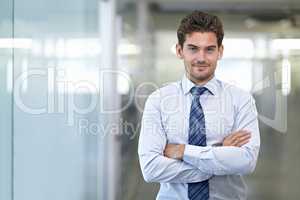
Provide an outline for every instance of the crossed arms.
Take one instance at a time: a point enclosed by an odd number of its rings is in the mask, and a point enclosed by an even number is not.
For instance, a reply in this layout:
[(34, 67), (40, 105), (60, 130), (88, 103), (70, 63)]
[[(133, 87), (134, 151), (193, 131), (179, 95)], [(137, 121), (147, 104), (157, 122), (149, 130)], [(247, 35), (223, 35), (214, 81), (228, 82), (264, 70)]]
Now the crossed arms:
[(152, 99), (150, 96), (146, 104), (143, 116), (138, 150), (141, 168), (144, 178), (147, 182), (189, 183), (206, 180), (215, 175), (239, 175), (252, 173), (255, 168), (260, 143), (259, 136), (255, 105), (252, 97), (245, 98), (239, 109), (235, 118), (236, 131), (225, 138), (220, 146), (207, 146), (203, 147), (185, 144), (169, 144), (161, 122), (161, 115), (159, 105), (156, 99)]
[[(228, 146), (241, 147), (249, 142), (251, 137), (251, 132), (250, 132), (246, 130), (240, 130), (230, 134), (229, 136), (225, 137), (222, 143), (218, 144), (218, 146)], [(179, 160), (183, 160), (185, 147), (185, 144), (167, 144), (164, 150), (164, 156), (175, 159)]]

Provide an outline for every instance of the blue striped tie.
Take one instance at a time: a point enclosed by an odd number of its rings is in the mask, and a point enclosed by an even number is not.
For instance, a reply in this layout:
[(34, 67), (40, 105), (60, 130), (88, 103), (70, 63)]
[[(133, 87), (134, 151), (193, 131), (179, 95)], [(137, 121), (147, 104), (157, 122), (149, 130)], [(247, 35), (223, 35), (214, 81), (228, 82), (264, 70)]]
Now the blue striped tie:
[[(202, 94), (208, 89), (204, 87), (192, 87), (191, 91), (193, 98), (191, 106), (189, 124), (189, 144), (193, 145), (202, 146), (206, 146), (205, 124), (205, 119), (201, 104), (200, 103), (199, 99)], [(208, 200), (209, 198), (209, 184), (208, 180), (204, 180), (206, 181), (192, 183), (188, 183), (188, 196), (190, 200)]]

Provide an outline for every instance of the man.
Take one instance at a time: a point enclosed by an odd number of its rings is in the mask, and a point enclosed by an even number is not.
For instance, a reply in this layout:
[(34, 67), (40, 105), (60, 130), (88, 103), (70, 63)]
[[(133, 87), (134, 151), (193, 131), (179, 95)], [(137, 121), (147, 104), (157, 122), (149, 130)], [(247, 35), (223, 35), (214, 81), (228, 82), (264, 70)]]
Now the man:
[(178, 57), (183, 60), (186, 72), (180, 81), (163, 87), (151, 94), (147, 100), (144, 110), (138, 150), (141, 168), (144, 178), (147, 182), (159, 182), (161, 186), (156, 199), (203, 200), (212, 199), (224, 200), (247, 199), (246, 188), (242, 176), (253, 172), (255, 168), (260, 146), (260, 140), (257, 116), (254, 100), (251, 95), (235, 87), (217, 80), (214, 75), (218, 60), (222, 58), (223, 48), (222, 42), (224, 34), (222, 24), (218, 17), (203, 12), (195, 11), (183, 19), (177, 31), (178, 43), (176, 47)]

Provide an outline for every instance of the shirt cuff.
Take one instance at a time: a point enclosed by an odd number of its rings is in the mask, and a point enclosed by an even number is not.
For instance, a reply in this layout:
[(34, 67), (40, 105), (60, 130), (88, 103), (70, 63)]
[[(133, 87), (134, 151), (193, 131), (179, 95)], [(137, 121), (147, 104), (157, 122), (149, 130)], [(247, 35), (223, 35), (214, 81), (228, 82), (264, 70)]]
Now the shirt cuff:
[(208, 146), (203, 146), (189, 145), (185, 145), (184, 153), (183, 158), (184, 161), (189, 162), (190, 162), (196, 159), (196, 160), (201, 159), (213, 159), (212, 147)]

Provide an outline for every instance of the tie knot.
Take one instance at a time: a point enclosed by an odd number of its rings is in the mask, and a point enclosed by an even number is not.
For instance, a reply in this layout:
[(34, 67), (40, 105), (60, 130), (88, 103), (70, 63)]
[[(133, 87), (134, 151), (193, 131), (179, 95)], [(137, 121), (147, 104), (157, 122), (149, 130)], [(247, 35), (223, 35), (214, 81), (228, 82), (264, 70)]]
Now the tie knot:
[(193, 96), (199, 96), (203, 94), (207, 89), (206, 87), (201, 87), (193, 86), (195, 87), (191, 88), (191, 91), (190, 91)]

